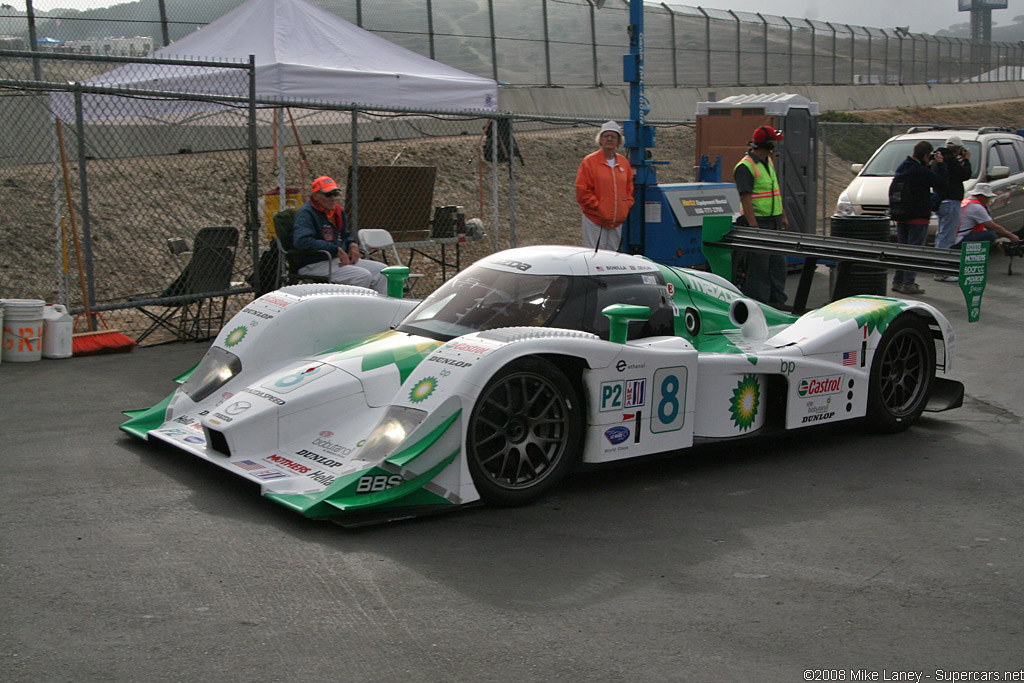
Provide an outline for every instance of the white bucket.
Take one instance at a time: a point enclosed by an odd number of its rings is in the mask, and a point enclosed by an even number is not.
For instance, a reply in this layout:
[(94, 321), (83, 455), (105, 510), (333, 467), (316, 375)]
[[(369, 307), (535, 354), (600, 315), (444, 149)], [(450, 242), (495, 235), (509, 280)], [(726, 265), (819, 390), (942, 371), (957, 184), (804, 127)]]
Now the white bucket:
[(45, 302), (41, 300), (27, 299), (5, 299), (4, 304), (4, 314), (2, 344), (4, 360), (12, 362), (40, 361), (42, 354), (43, 318)]
[(72, 357), (72, 344), (73, 322), (71, 317), (63, 305), (46, 304), (43, 315), (44, 321), (44, 326), (42, 348), (42, 358), (59, 359)]

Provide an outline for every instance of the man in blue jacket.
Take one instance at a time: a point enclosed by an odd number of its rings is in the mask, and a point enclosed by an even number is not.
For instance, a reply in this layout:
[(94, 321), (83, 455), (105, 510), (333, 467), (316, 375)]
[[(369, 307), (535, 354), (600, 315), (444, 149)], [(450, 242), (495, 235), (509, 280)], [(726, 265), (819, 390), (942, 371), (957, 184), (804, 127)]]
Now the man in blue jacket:
[(339, 201), (341, 193), (336, 182), (328, 176), (322, 176), (315, 179), (312, 184), (310, 200), (295, 212), (291, 242), (296, 250), (324, 250), (332, 254), (332, 260), (319, 253), (293, 256), (292, 261), (299, 266), (299, 275), (330, 276), (331, 282), (371, 288), (382, 294), (387, 294), (387, 279), (381, 272), (387, 265), (361, 257), (358, 244), (347, 229), (346, 218)]
[[(933, 155), (933, 145), (928, 140), (921, 140), (913, 147), (913, 154), (905, 159), (897, 169), (889, 189), (890, 213), (893, 220), (897, 222), (898, 242), (902, 244), (924, 245), (932, 212), (932, 191), (941, 192), (945, 189), (948, 175), (947, 167), (940, 155)], [(926, 291), (915, 282), (917, 272), (897, 270), (894, 274), (892, 290), (906, 294), (919, 295)], [(933, 168), (929, 168), (929, 162), (934, 156), (938, 163)]]

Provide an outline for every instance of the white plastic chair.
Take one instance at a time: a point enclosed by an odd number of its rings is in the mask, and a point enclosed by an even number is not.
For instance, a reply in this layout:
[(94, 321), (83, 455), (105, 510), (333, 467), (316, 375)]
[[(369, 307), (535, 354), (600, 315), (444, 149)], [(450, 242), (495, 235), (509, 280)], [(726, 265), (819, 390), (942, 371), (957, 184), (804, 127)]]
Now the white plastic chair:
[[(367, 253), (378, 250), (385, 252), (385, 263), (386, 261), (386, 253), (389, 248), (396, 264), (401, 265), (402, 261), (389, 231), (382, 229), (363, 228), (358, 231), (358, 236), (360, 245)], [(423, 273), (410, 273), (409, 278), (406, 283), (406, 292), (411, 291), (414, 283), (414, 279), (423, 277)]]

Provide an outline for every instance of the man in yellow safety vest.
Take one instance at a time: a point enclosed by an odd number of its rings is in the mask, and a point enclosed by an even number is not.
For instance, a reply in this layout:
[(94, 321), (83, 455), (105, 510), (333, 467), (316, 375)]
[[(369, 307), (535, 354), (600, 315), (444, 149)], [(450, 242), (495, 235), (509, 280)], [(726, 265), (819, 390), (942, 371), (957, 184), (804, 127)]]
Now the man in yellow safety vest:
[[(788, 222), (784, 211), (780, 187), (773, 161), (775, 142), (784, 138), (783, 133), (767, 125), (758, 128), (754, 131), (748, 152), (734, 168), (734, 179), (740, 198), (742, 214), (737, 220), (736, 225), (762, 229), (788, 230)], [(744, 294), (754, 299), (779, 308), (785, 303), (786, 261), (784, 255), (750, 253), (746, 252), (737, 257), (737, 266), (734, 270), (734, 281)]]

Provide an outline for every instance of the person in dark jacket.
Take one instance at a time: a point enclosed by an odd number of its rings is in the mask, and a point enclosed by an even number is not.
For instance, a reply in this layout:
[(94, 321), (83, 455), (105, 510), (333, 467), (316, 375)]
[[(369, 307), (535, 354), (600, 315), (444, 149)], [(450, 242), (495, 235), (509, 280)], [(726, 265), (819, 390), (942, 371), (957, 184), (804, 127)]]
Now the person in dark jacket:
[[(897, 222), (898, 243), (924, 246), (931, 214), (931, 191), (941, 192), (945, 190), (948, 174), (947, 167), (942, 157), (933, 154), (933, 145), (925, 139), (915, 144), (912, 156), (906, 158), (897, 169), (889, 189), (890, 211), (892, 219)], [(915, 282), (916, 272), (896, 270), (891, 290), (911, 295), (922, 294), (926, 291)], [(933, 168), (929, 168), (929, 161), (934, 158), (938, 162)]]
[(379, 262), (361, 258), (358, 244), (351, 235), (346, 224), (346, 218), (339, 201), (341, 192), (334, 180), (326, 175), (315, 179), (312, 184), (310, 200), (296, 211), (293, 223), (292, 242), (294, 248), (302, 250), (324, 250), (331, 254), (331, 260), (320, 254), (298, 255), (291, 257), (302, 275), (330, 276), (331, 282), (371, 288), (382, 294), (387, 294), (387, 278), (380, 272), (387, 266)]
[[(946, 140), (945, 145), (937, 150), (947, 167), (948, 179), (945, 189), (939, 193), (940, 201), (938, 212), (938, 230), (934, 246), (940, 248), (948, 248), (954, 243), (961, 215), (961, 203), (964, 198), (964, 182), (972, 177), (972, 168), (970, 160), (970, 150), (964, 147), (960, 136), (952, 135)], [(938, 281), (956, 281), (957, 277), (948, 275), (936, 275), (934, 279)], [(931, 162), (933, 170), (941, 162), (937, 159)]]

